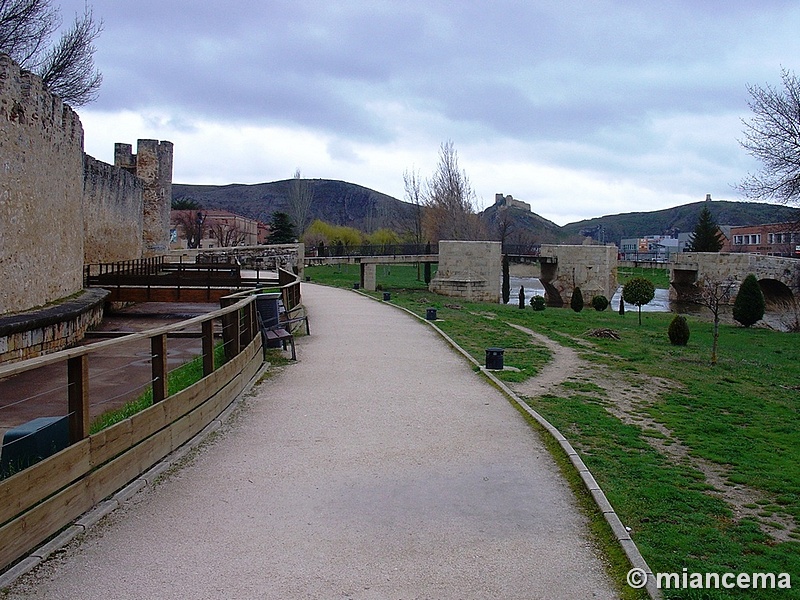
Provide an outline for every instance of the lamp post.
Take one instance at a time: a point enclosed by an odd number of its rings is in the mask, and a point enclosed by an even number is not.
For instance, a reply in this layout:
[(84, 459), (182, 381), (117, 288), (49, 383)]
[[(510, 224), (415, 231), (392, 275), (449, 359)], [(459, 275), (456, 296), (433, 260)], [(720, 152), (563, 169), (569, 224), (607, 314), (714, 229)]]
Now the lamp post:
[(196, 217), (196, 238), (193, 245), (194, 248), (200, 248), (202, 241), (202, 235), (203, 225), (207, 216), (202, 211), (198, 211)]

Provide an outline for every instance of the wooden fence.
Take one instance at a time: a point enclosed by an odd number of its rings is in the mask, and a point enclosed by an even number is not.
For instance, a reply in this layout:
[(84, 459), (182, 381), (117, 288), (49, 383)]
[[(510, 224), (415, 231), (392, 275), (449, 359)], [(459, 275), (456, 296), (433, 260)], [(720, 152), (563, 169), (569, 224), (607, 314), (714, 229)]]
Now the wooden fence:
[[(249, 294), (222, 309), (175, 324), (59, 352), (0, 368), (0, 379), (46, 365), (63, 364), (69, 377), (66, 391), (69, 420), (70, 444), (66, 449), (0, 482), (0, 571), (5, 568), (56, 533), (93, 506), (131, 481), (197, 434), (226, 408), (255, 376), (262, 364), (262, 344), (257, 325), (254, 297)], [(150, 339), (153, 397), (152, 406), (95, 434), (89, 435), (89, 367), (92, 353), (134, 340)], [(202, 327), (203, 379), (171, 396), (167, 395), (167, 352), (168, 334), (197, 323)], [(231, 348), (228, 362), (215, 370), (213, 322), (217, 319), (223, 320), (223, 339)]]

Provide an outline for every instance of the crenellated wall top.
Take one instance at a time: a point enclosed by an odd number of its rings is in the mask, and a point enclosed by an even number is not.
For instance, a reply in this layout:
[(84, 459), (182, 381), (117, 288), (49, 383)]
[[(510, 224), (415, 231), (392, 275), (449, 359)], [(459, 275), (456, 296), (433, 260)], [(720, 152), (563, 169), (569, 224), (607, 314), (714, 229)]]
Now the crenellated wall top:
[(78, 114), (68, 105), (62, 102), (61, 98), (49, 92), (39, 76), (21, 69), (8, 55), (0, 53), (0, 118), (20, 126), (40, 129), (43, 136), (47, 138), (64, 140), (72, 144), (77, 144), (83, 149), (83, 129)]

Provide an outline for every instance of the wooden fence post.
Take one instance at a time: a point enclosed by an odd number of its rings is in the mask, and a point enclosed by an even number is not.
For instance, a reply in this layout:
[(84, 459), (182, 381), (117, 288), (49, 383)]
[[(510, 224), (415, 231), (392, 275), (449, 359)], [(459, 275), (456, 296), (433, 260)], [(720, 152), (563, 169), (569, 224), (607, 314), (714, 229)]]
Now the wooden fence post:
[(214, 372), (214, 352), (213, 329), (213, 319), (209, 319), (209, 320), (202, 322), (202, 341), (203, 363), (203, 375), (207, 376)]
[(68, 403), (69, 443), (73, 444), (89, 436), (89, 408), (88, 385), (88, 356), (84, 354), (67, 360), (68, 377)]
[[(233, 358), (239, 353), (238, 314), (228, 313), (222, 316), (222, 332), (225, 356), (229, 360)], [(236, 302), (236, 298), (226, 298), (224, 297), (220, 299), (221, 308), (225, 308)]]
[(168, 373), (167, 360), (167, 338), (166, 334), (151, 337), (152, 384), (153, 398), (154, 404), (163, 400), (168, 396), (168, 386), (167, 377)]

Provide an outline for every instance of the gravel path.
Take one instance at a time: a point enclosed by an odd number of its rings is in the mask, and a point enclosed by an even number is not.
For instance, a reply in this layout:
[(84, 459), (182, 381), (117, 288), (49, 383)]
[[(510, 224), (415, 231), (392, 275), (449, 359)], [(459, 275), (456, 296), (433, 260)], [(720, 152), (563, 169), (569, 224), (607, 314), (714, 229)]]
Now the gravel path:
[(344, 290), (307, 285), (303, 289), (313, 335), (298, 341), (299, 362), (259, 385), (221, 437), (205, 445), (190, 463), (110, 516), (61, 554), (18, 582), (7, 598), (208, 599), (535, 599), (614, 598), (618, 597), (588, 539), (586, 522), (542, 442), (503, 395), (487, 383), (431, 329), (402, 312)]

